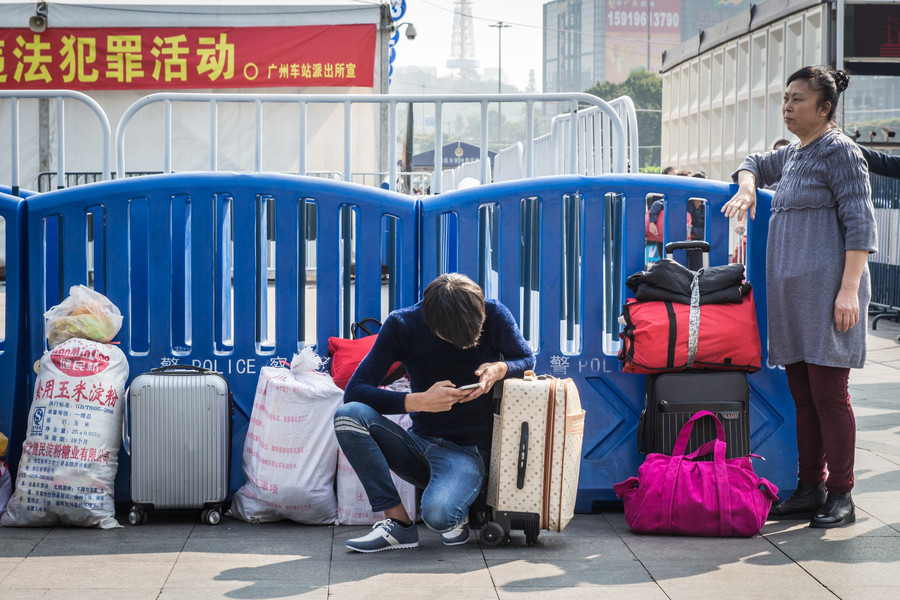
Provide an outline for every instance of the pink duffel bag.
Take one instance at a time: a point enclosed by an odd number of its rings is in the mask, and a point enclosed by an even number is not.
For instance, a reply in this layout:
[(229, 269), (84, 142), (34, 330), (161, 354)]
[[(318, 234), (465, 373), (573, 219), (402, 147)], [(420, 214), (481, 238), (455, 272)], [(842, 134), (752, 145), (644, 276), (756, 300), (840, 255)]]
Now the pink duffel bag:
[[(777, 488), (767, 480), (756, 475), (752, 468), (750, 457), (741, 457), (725, 460), (726, 446), (724, 429), (714, 414), (708, 411), (698, 411), (681, 429), (671, 456), (655, 453), (649, 454), (638, 470), (638, 475), (614, 486), (617, 496), (623, 500), (626, 522), (635, 532), (644, 533), (731, 537), (751, 537), (758, 534), (766, 519), (772, 502), (777, 499)], [(706, 443), (693, 453), (685, 455), (685, 449), (695, 421), (705, 417), (715, 419), (717, 439)], [(714, 454), (713, 462), (693, 460), (710, 452)]]

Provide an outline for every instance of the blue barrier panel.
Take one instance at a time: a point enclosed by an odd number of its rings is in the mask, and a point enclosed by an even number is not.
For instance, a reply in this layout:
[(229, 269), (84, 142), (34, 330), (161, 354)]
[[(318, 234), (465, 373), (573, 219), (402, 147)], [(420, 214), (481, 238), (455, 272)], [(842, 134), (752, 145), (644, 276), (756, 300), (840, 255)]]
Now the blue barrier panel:
[(0, 328), (0, 380), (3, 384), (0, 388), (0, 431), (9, 438), (9, 450), (6, 458), (14, 473), (21, 453), (30, 399), (30, 384), (32, 373), (26, 351), (25, 316), (26, 312), (25, 229), (25, 204), (22, 199), (0, 192), (0, 256), (0, 268), (2, 272), (0, 279), (0, 304), (2, 308)]
[[(517, 318), (537, 355), (537, 371), (575, 379), (587, 416), (577, 510), (584, 513), (599, 504), (616, 500), (612, 485), (635, 474), (642, 459), (635, 442), (637, 422), (643, 405), (644, 376), (623, 373), (617, 355), (619, 326), (616, 321), (627, 290), (623, 283), (629, 274), (644, 269), (644, 216), (647, 194), (660, 194), (665, 198), (667, 242), (685, 239), (688, 199), (697, 197), (708, 203), (704, 237), (711, 243), (710, 265), (728, 262), (730, 223), (718, 212), (736, 190), (736, 186), (707, 180), (646, 175), (611, 175), (594, 178), (571, 176), (530, 179), (451, 192), (423, 202), (421, 263), (423, 284), (439, 274), (446, 264), (453, 264), (484, 286), (493, 267), (497, 285), (488, 296), (500, 299)], [(751, 376), (751, 450), (768, 460), (755, 463), (758, 473), (789, 492), (796, 484), (796, 449), (793, 406), (782, 369), (766, 366)], [(765, 242), (771, 193), (759, 193), (758, 219), (750, 225), (747, 243), (747, 278), (753, 283), (766, 363)], [(486, 215), (499, 210), (499, 231), (492, 231)], [(488, 268), (484, 263), (498, 249), (499, 261)], [(449, 220), (457, 224), (455, 232), (442, 225)]]
[[(538, 357), (538, 370), (576, 379), (588, 414), (577, 510), (588, 511), (596, 504), (614, 500), (612, 485), (635, 473), (640, 462), (634, 438), (643, 398), (643, 377), (620, 373), (617, 318), (625, 297), (625, 277), (644, 268), (644, 214), (647, 194), (659, 194), (666, 200), (665, 227), (667, 241), (682, 239), (690, 197), (709, 203), (704, 235), (712, 245), (711, 264), (728, 261), (730, 225), (717, 213), (735, 188), (720, 182), (657, 176), (554, 177), (519, 181), (452, 192), (421, 202), (383, 190), (324, 180), (265, 174), (207, 173), (142, 177), (40, 194), (28, 201), (29, 322), (42, 323), (41, 314), (74, 284), (91, 282), (121, 308), (127, 318), (118, 339), (130, 362), (132, 375), (175, 361), (221, 370), (231, 383), (236, 402), (232, 465), (232, 489), (241, 484), (241, 453), (259, 367), (288, 358), (307, 340), (324, 355), (329, 335), (347, 335), (352, 321), (416, 302), (423, 285), (443, 270), (459, 270), (477, 278), (489, 297), (501, 299), (518, 318)], [(752, 449), (769, 460), (756, 465), (759, 473), (789, 491), (796, 477), (793, 409), (782, 370), (768, 367), (751, 376)], [(770, 193), (759, 193), (759, 219), (749, 228), (747, 268), (754, 289), (765, 349), (764, 251)], [(44, 350), (42, 326), (30, 330), (26, 366)], [(127, 498), (127, 463), (124, 459), (117, 485), (118, 498)], [(51, 242), (58, 237), (65, 252), (54, 252)]]
[(877, 322), (882, 319), (899, 320), (900, 316), (900, 180), (870, 173), (873, 201), (878, 232), (878, 251), (870, 256), (869, 261), (872, 294), (871, 301), (876, 307), (876, 315), (872, 323), (873, 330), (877, 328)]
[[(91, 282), (124, 312), (125, 322), (116, 340), (130, 361), (130, 378), (158, 366), (177, 363), (201, 366), (222, 372), (230, 383), (235, 402), (232, 456), (232, 492), (242, 484), (241, 457), (259, 369), (286, 360), (307, 343), (315, 344), (318, 354), (327, 355), (327, 337), (349, 333), (351, 322), (368, 316), (382, 317), (391, 309), (416, 302), (418, 204), (408, 197), (378, 189), (321, 179), (268, 174), (199, 173), (138, 177), (49, 192), (29, 199), (29, 313), (32, 323), (42, 323), (41, 314), (57, 301), (49, 294), (58, 271), (63, 296), (71, 285)], [(27, 359), (36, 360), (45, 349), (42, 326), (30, 331)], [(128, 463), (123, 456), (115, 490), (120, 501), (128, 497)], [(45, 252), (48, 223), (58, 227), (63, 253)], [(89, 219), (94, 237), (86, 244)]]
[(21, 198), (26, 198), (35, 194), (36, 192), (20, 188), (15, 189), (14, 191), (12, 187), (4, 185), (0, 185), (0, 194), (4, 194), (13, 196)]

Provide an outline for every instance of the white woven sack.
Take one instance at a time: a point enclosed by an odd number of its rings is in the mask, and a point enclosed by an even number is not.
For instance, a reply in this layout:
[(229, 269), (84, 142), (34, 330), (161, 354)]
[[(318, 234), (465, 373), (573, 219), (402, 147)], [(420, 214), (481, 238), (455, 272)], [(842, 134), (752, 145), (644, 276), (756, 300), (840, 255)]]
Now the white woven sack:
[(343, 401), (343, 391), (335, 385), (329, 374), (319, 371), (321, 360), (308, 346), (293, 358), (290, 369), (269, 367), (261, 368), (243, 455), (243, 471), (246, 482), (235, 494), (228, 515), (253, 523), (269, 522), (287, 519), (306, 524), (335, 524), (337, 505), (334, 488), (338, 446), (333, 427), (333, 414)]
[(12, 493), (11, 475), (10, 474), (8, 464), (4, 461), (0, 460), (0, 515), (2, 515), (5, 510)]
[[(370, 525), (385, 518), (383, 512), (373, 512), (364, 488), (355, 471), (342, 451), (339, 451), (337, 470), (338, 525)], [(398, 477), (395, 473), (391, 472), (392, 479), (401, 499), (402, 503), (410, 517), (415, 521), (417, 517), (416, 510), (416, 487)], [(384, 415), (405, 429), (409, 428), (412, 423), (409, 415)]]
[(126, 358), (118, 347), (80, 338), (72, 338), (56, 346), (41, 358), (28, 420), (28, 431), (18, 469), (15, 490), (0, 521), (3, 526), (45, 526), (58, 525), (95, 526), (106, 529), (120, 526), (114, 516), (114, 487), (122, 429), (124, 387), (128, 377), (129, 368)]
[[(384, 518), (384, 512), (373, 512), (364, 488), (355, 471), (342, 451), (338, 455), (337, 478), (338, 524), (343, 525), (370, 525)], [(410, 517), (415, 521), (417, 517), (417, 492), (415, 486), (403, 480), (392, 472), (392, 479), (401, 499), (402, 503)], [(413, 424), (408, 414), (401, 415), (384, 415), (406, 430)], [(387, 387), (396, 391), (409, 391), (408, 379), (404, 377)]]

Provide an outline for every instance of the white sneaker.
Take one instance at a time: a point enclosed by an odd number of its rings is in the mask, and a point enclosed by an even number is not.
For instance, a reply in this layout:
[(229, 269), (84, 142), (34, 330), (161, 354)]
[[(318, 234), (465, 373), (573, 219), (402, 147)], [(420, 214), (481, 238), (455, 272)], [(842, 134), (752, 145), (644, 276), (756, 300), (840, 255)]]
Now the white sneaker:
[(444, 545), (451, 546), (466, 544), (470, 538), (470, 529), (468, 524), (468, 520), (449, 532), (442, 533), (440, 537)]
[(374, 524), (371, 532), (361, 537), (348, 540), (345, 546), (351, 550), (366, 553), (378, 552), (385, 550), (418, 547), (418, 536), (415, 524), (404, 527), (403, 525), (388, 518)]

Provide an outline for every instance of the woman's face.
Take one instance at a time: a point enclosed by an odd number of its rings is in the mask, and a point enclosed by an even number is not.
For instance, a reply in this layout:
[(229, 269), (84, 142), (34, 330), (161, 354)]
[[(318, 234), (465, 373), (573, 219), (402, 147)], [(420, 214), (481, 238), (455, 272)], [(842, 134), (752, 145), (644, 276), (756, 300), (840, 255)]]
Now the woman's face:
[(828, 113), (830, 109), (830, 102), (820, 103), (820, 93), (811, 89), (807, 80), (803, 79), (798, 79), (791, 82), (785, 93), (782, 106), (783, 119), (788, 130), (802, 139), (807, 135), (814, 133), (823, 127), (827, 122)]

